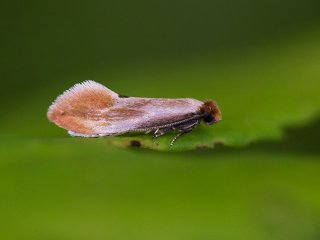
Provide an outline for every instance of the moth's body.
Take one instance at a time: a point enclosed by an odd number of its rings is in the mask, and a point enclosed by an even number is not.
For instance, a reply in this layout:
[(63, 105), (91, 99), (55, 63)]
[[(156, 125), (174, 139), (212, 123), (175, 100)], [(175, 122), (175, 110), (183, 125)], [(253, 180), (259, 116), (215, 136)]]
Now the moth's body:
[[(198, 100), (190, 98), (173, 99), (161, 98), (147, 98), (129, 97), (121, 96), (100, 84), (93, 81), (88, 81), (76, 85), (59, 96), (56, 100), (50, 107), (47, 115), (50, 120), (59, 126), (68, 130), (69, 134), (73, 136), (92, 137), (97, 137), (114, 136), (132, 132), (144, 132), (148, 133), (154, 131), (154, 137), (161, 136), (168, 132), (177, 130), (181, 132), (177, 137), (192, 130), (206, 116), (211, 124), (220, 120), (221, 116), (220, 112), (216, 104), (212, 101), (202, 102)], [(172, 144), (177, 139), (173, 138)]]

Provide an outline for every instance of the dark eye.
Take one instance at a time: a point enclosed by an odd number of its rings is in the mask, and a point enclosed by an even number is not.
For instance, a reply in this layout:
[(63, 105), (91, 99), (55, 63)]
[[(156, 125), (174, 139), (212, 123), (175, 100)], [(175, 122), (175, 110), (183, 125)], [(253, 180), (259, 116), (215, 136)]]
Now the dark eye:
[(214, 119), (212, 115), (213, 114), (206, 114), (205, 116), (204, 114), (203, 120), (205, 123), (209, 125), (213, 123)]

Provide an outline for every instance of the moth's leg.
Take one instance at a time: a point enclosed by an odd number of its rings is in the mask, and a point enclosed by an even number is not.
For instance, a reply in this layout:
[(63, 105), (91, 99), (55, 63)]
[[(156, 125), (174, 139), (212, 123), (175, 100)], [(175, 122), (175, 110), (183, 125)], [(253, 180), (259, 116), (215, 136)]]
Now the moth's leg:
[(164, 127), (166, 128), (161, 128), (157, 129), (154, 133), (153, 138), (156, 138), (166, 134), (167, 133), (171, 131), (173, 131), (172, 127)]
[(149, 130), (148, 130), (144, 133), (147, 134), (148, 134), (154, 130), (151, 129)]
[(173, 146), (175, 142), (178, 138), (184, 134), (185, 134), (192, 131), (192, 129), (188, 130), (187, 130), (179, 132), (172, 140), (170, 144), (170, 146)]
[(200, 122), (200, 120), (199, 119), (195, 119), (184, 123), (179, 124), (174, 126), (174, 129), (176, 129), (180, 131), (172, 140), (170, 146), (173, 146), (176, 140), (181, 136), (192, 131), (196, 125), (197, 126)]
[(153, 132), (153, 136), (152, 139), (154, 143), (157, 141), (155, 141), (158, 137), (162, 136), (171, 131), (173, 131), (172, 127), (165, 127), (167, 128), (162, 128), (156, 129), (154, 133)]

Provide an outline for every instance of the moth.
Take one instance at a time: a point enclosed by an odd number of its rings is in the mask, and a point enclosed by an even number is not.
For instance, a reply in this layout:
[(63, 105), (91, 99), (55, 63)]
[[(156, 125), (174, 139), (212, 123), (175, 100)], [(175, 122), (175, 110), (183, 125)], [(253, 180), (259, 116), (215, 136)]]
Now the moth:
[(48, 109), (47, 116), (50, 121), (62, 128), (66, 129), (71, 136), (90, 137), (100, 137), (115, 136), (128, 133), (135, 132), (153, 133), (153, 137), (156, 138), (173, 131), (179, 132), (172, 140), (170, 145), (172, 146), (179, 137), (192, 131), (202, 120), (206, 125), (211, 125), (221, 120), (221, 113), (216, 102), (210, 100), (205, 102), (190, 98), (169, 99), (165, 98), (144, 98), (123, 96), (116, 93), (104, 86), (91, 80), (77, 84), (59, 96), (57, 98)]

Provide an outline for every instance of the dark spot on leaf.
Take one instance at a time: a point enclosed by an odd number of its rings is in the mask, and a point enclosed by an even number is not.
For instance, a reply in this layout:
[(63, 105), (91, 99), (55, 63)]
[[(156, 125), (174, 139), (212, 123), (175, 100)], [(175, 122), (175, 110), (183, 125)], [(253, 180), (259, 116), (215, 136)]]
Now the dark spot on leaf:
[(206, 145), (198, 145), (197, 144), (196, 149), (201, 150), (205, 150), (210, 149), (210, 147)]
[(223, 141), (221, 140), (215, 140), (213, 143), (213, 145), (214, 147), (223, 146), (225, 145)]
[(141, 142), (137, 140), (133, 140), (130, 142), (130, 146), (133, 147), (141, 147)]

